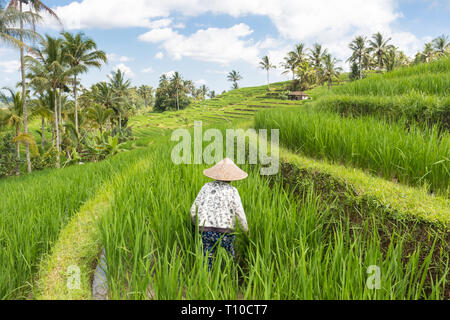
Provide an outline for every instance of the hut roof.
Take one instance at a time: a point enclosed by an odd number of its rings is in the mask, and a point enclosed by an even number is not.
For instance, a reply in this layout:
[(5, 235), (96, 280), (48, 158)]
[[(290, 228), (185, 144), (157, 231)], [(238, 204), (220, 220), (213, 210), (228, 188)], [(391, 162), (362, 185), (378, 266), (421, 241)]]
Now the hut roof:
[(295, 92), (290, 92), (289, 95), (298, 96), (306, 96), (308, 95), (303, 92), (299, 91), (293, 91)]

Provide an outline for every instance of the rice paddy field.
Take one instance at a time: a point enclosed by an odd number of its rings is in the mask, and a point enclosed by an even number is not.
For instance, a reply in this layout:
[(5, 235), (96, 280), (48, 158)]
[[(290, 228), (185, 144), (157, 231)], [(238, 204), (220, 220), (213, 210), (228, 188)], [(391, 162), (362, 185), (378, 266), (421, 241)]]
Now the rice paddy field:
[(428, 64), (421, 64), (411, 67), (398, 69), (385, 74), (372, 75), (365, 79), (334, 88), (330, 92), (321, 94), (316, 106), (320, 109), (330, 110), (348, 116), (370, 115), (393, 121), (401, 119), (410, 124), (432, 127), (437, 126), (448, 131), (450, 127), (450, 58), (444, 58)]
[[(448, 99), (449, 62), (444, 60), (429, 65), (404, 69), (335, 87), (329, 93), (321, 87), (312, 91), (313, 100), (306, 102), (280, 100), (276, 93), (284, 90), (288, 83), (273, 84), (274, 91), (268, 94), (266, 86), (234, 90), (178, 112), (150, 113), (134, 117), (130, 122), (136, 140), (129, 142), (130, 151), (101, 162), (70, 167), (59, 171), (48, 170), (27, 176), (0, 181), (0, 193), (9, 195), (0, 205), (0, 299), (92, 299), (92, 277), (101, 251), (105, 248), (109, 299), (450, 299), (449, 251), (450, 202), (449, 198), (450, 138), (442, 116), (435, 116), (440, 120), (418, 121), (400, 111), (401, 103), (385, 118), (383, 101), (401, 100), (403, 95), (422, 95), (425, 108), (432, 110), (446, 107), (439, 102)], [(282, 169), (274, 176), (260, 176), (260, 166), (247, 163), (241, 167), (249, 173), (249, 179), (234, 184), (240, 192), (250, 228), (249, 236), (237, 229), (235, 246), (237, 258), (235, 262), (220, 248), (215, 258), (213, 270), (209, 273), (203, 258), (199, 234), (191, 230), (189, 210), (199, 190), (209, 180), (201, 174), (207, 165), (175, 165), (169, 156), (175, 144), (169, 137), (173, 129), (193, 126), (194, 121), (202, 121), (205, 127), (280, 129)], [(80, 266), (81, 285), (77, 290), (66, 286), (70, 265)], [(344, 100), (360, 99), (360, 103), (337, 108), (332, 102)], [(373, 269), (379, 274), (379, 284), (370, 282)], [(365, 98), (374, 105), (363, 110)], [(388, 91), (398, 85), (399, 91)]]

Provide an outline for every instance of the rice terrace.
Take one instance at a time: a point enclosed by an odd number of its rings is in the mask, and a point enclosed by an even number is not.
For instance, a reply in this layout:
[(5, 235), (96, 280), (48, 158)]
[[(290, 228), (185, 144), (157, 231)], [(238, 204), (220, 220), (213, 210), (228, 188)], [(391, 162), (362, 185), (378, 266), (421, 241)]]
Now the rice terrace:
[[(348, 9), (374, 13), (373, 23), (350, 15), (334, 20), (343, 27), (313, 27), (292, 1), (274, 1), (265, 12), (258, 0), (237, 4), (235, 8), (206, 1), (162, 5), (155, 1), (136, 1), (136, 9), (121, 1), (84, 0), (80, 1), (13, 0), (0, 2), (0, 300), (450, 300), (450, 45), (448, 16), (450, 7), (420, 9), (421, 4), (384, 5), (395, 1), (362, 1)], [(328, 1), (297, 1), (322, 18), (322, 10), (339, 10)], [(433, 11), (437, 20), (443, 17), (442, 30), (426, 29)], [(421, 33), (404, 21), (421, 15)], [(198, 312), (190, 303), (183, 312)], [(97, 11), (100, 4), (109, 14)]]

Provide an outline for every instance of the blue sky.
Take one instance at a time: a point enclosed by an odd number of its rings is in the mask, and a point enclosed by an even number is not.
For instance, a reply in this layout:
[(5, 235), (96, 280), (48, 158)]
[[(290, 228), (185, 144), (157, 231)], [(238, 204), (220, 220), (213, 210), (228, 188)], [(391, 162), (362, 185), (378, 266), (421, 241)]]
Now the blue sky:
[[(265, 84), (265, 73), (258, 69), (258, 58), (267, 54), (277, 65), (295, 43), (303, 42), (309, 47), (315, 42), (323, 43), (336, 58), (345, 61), (349, 55), (348, 44), (355, 35), (363, 34), (369, 36), (377, 30), (391, 37), (393, 43), (410, 55), (422, 48), (424, 43), (442, 34), (450, 34), (450, 0), (290, 0), (273, 1), (265, 0), (167, 0), (163, 1), (149, 0), (61, 0), (43, 1), (58, 13), (66, 31), (76, 32), (81, 31), (96, 41), (99, 48), (108, 53), (109, 63), (100, 70), (92, 70), (81, 78), (85, 86), (104, 80), (111, 71), (118, 68), (126, 72), (134, 85), (148, 84), (156, 87), (161, 74), (178, 71), (186, 78), (195, 81), (197, 85), (204, 84), (219, 93), (230, 88), (230, 83), (226, 81), (226, 73), (234, 69), (242, 73), (241, 87)], [(0, 87), (13, 86), (18, 80), (18, 52), (0, 43)], [(46, 19), (45, 26), (40, 27), (39, 31), (57, 35), (58, 27), (52, 19)], [(282, 70), (278, 69), (271, 72), (271, 81), (288, 80), (289, 76), (280, 75)]]

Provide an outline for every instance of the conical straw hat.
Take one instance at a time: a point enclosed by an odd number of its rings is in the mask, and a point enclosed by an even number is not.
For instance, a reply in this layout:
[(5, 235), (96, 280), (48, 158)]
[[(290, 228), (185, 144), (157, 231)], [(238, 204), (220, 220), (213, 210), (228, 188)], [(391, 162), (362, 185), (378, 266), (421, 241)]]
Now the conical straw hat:
[(203, 171), (204, 175), (210, 178), (221, 181), (233, 181), (242, 180), (248, 177), (247, 173), (239, 168), (230, 158), (226, 158), (221, 161), (211, 168), (207, 169)]

